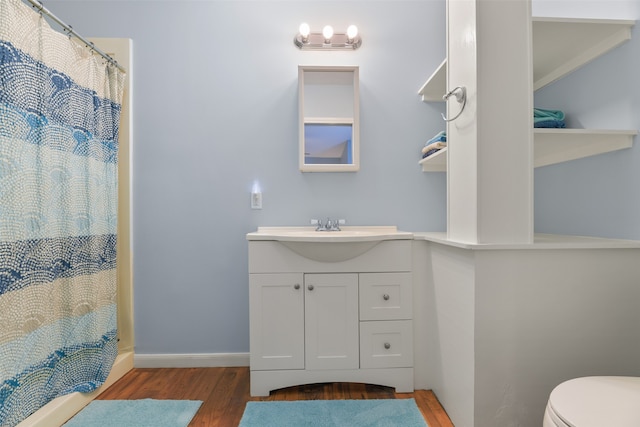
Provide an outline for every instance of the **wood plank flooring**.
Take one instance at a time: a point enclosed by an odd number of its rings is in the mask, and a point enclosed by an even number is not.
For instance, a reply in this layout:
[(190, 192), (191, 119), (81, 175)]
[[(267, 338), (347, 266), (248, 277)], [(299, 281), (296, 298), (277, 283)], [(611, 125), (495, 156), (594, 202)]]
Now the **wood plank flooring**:
[(98, 399), (145, 399), (143, 398), (202, 400), (202, 405), (188, 427), (238, 427), (247, 401), (273, 400), (347, 399), (375, 399), (414, 398), (429, 427), (454, 427), (432, 391), (418, 390), (413, 393), (395, 393), (392, 388), (354, 383), (327, 383), (299, 386), (273, 391), (269, 397), (251, 397), (249, 389), (249, 367), (232, 367), (228, 368), (205, 368), (133, 369), (98, 397)]

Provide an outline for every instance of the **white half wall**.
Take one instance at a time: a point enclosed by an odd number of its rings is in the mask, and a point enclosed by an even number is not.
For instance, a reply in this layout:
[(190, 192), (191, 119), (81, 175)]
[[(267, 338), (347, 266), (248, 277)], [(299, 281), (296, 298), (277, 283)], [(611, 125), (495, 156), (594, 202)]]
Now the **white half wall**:
[(455, 425), (467, 427), (537, 427), (541, 426), (547, 400), (552, 389), (562, 382), (575, 377), (599, 375), (640, 376), (640, 340), (637, 335), (640, 322), (640, 246), (600, 248), (590, 247), (539, 247), (545, 244), (488, 248), (484, 245), (453, 246), (445, 243), (427, 242), (425, 297), (432, 298), (437, 310), (415, 327), (424, 328), (429, 350), (429, 368), (426, 372), (426, 384), (432, 388)]

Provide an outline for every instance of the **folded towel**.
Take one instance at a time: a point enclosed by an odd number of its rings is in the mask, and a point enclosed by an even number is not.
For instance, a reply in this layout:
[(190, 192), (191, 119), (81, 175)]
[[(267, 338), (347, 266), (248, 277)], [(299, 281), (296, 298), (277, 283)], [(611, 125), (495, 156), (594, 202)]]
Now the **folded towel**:
[(441, 150), (439, 149), (432, 149), (423, 154), (422, 158), (424, 159), (424, 158), (428, 157), (433, 154)]
[(534, 128), (565, 128), (565, 123), (563, 120), (549, 119), (541, 119), (543, 120), (535, 121), (534, 119)]
[(446, 133), (445, 131), (441, 131), (433, 137), (426, 142), (425, 145), (426, 146), (435, 142), (446, 142)]
[(422, 153), (426, 153), (431, 150), (436, 149), (441, 149), (446, 147), (447, 143), (445, 142), (437, 141), (423, 147), (422, 152)]
[(533, 110), (534, 116), (533, 120), (534, 128), (565, 128), (565, 124), (564, 120), (565, 116), (564, 112), (559, 110), (552, 110), (546, 109), (534, 108)]
[(533, 109), (534, 115), (534, 121), (537, 119), (541, 119), (548, 120), (546, 119), (564, 120), (565, 116), (564, 112), (557, 110), (551, 110), (545, 109), (535, 108)]

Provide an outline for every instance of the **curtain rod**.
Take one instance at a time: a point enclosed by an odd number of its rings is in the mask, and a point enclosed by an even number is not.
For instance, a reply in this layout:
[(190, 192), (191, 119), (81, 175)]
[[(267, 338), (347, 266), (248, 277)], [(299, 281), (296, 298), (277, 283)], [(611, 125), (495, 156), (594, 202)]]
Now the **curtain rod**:
[(94, 43), (90, 42), (78, 34), (73, 28), (62, 21), (51, 12), (38, 0), (27, 0), (32, 6), (35, 9), (40, 13), (45, 15), (50, 18), (63, 28), (67, 32), (83, 42), (87, 48), (100, 55), (108, 62), (124, 72), (126, 71), (117, 61), (107, 54), (102, 51), (94, 45)]

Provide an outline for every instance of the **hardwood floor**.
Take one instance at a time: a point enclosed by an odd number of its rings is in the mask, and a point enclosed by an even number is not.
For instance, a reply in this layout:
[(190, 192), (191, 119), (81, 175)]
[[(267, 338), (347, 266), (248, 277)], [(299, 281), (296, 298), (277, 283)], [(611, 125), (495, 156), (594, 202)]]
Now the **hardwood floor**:
[(328, 383), (299, 386), (273, 391), (269, 397), (251, 397), (249, 390), (249, 367), (232, 367), (227, 368), (133, 369), (98, 397), (98, 399), (142, 399), (146, 398), (167, 399), (203, 400), (202, 405), (189, 426), (194, 427), (237, 427), (241, 419), (246, 402), (264, 400), (350, 399), (375, 399), (414, 398), (429, 427), (454, 427), (432, 391), (418, 390), (413, 393), (395, 393), (392, 388), (352, 383)]

